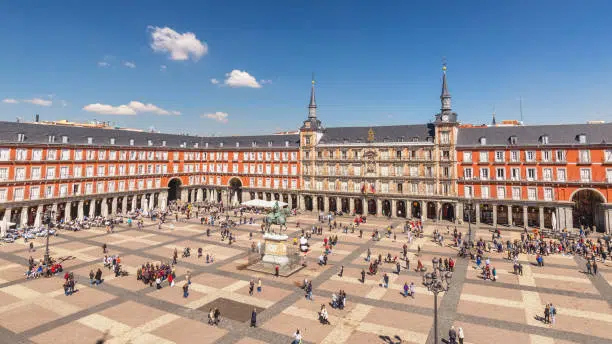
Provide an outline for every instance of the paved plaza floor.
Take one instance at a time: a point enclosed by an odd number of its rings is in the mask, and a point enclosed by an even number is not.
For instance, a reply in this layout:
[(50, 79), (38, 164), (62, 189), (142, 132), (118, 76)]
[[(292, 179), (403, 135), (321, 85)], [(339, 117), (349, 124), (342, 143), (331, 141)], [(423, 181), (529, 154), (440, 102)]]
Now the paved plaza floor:
[[(28, 280), (24, 278), (28, 256), (41, 260), (44, 253), (44, 238), (35, 239), (36, 252), (30, 253), (23, 241), (0, 245), (0, 343), (93, 343), (107, 333), (107, 343), (290, 343), (292, 334), (300, 328), (306, 343), (433, 343), (433, 295), (423, 287), (421, 273), (403, 270), (397, 275), (393, 264), (383, 264), (377, 276), (367, 276), (364, 284), (359, 280), (361, 269), (367, 269), (366, 253), (399, 256), (407, 237), (401, 233), (402, 222), (398, 220), (371, 219), (363, 226), (364, 236), (360, 239), (357, 232), (344, 234), (339, 229), (331, 232), (340, 238), (326, 266), (315, 264), (322, 249), (323, 236), (313, 236), (307, 267), (287, 278), (261, 274), (244, 269), (251, 244), (249, 232), (253, 233), (253, 242), (262, 241), (258, 225), (241, 225), (237, 230), (237, 241), (230, 246), (221, 240), (218, 228), (211, 227), (211, 237), (206, 237), (206, 227), (194, 220), (166, 225), (160, 231), (155, 224), (146, 222), (143, 230), (118, 226), (113, 234), (106, 234), (102, 227), (78, 232), (61, 232), (59, 236), (50, 238), (51, 255), (55, 258), (72, 257), (64, 262), (64, 268), (75, 274), (78, 292), (71, 296), (64, 296), (61, 276)], [(408, 247), (412, 269), (419, 258), (430, 270), (432, 257), (452, 257), (457, 261), (450, 291), (439, 295), (439, 332), (446, 335), (451, 325), (463, 327), (466, 338), (465, 343), (478, 344), (528, 343), (535, 344), (612, 343), (612, 266), (600, 264), (600, 275), (586, 276), (582, 259), (571, 256), (547, 256), (544, 267), (535, 266), (533, 256), (520, 255), (525, 270), (522, 276), (514, 275), (512, 264), (503, 254), (491, 253), (489, 257), (499, 276), (496, 282), (482, 280), (472, 262), (458, 257), (455, 248), (436, 245), (431, 239), (434, 224), (427, 224), (424, 238), (414, 240)], [(184, 246), (192, 249), (191, 257), (179, 259), (176, 269), (178, 284), (158, 290), (136, 280), (136, 268), (147, 262), (170, 262), (175, 247), (181, 253)], [(333, 309), (328, 305), (331, 325), (321, 325), (316, 318), (321, 304), (328, 304), (332, 295), (340, 290), (347, 292), (347, 307), (343, 310)], [(102, 266), (102, 248), (106, 242), (110, 254), (118, 254), (130, 276), (116, 278)], [(306, 228), (315, 223), (315, 214), (307, 214), (291, 218), (288, 233), (292, 238), (300, 234), (295, 222)], [(389, 237), (375, 242), (369, 238), (373, 228), (382, 229), (390, 223), (397, 224), (397, 241)], [(207, 324), (207, 305), (219, 305), (223, 320), (217, 328)], [(538, 320), (548, 302), (557, 307), (556, 323), (550, 326)], [(88, 271), (102, 267), (104, 282), (98, 286), (89, 286)], [(297, 286), (305, 277), (313, 282), (314, 301), (305, 300), (304, 291)], [(417, 284), (416, 298), (404, 297), (400, 293), (405, 282)], [(249, 280), (262, 278), (263, 291), (249, 296)], [(191, 272), (192, 281), (189, 298), (183, 298), (182, 288), (187, 270)], [(198, 246), (215, 257), (214, 263), (207, 263), (196, 255)], [(257, 328), (250, 328), (248, 320), (253, 307), (259, 310)], [(474, 237), (490, 239), (491, 233), (485, 229), (474, 230)], [(384, 271), (390, 275), (389, 289), (380, 286)], [(519, 233), (502, 232), (502, 239), (520, 237)], [(345, 266), (343, 277), (337, 276), (341, 266)], [(351, 220), (339, 218), (339, 224)], [(324, 235), (331, 234), (324, 225)], [(420, 245), (421, 256), (415, 256)]]

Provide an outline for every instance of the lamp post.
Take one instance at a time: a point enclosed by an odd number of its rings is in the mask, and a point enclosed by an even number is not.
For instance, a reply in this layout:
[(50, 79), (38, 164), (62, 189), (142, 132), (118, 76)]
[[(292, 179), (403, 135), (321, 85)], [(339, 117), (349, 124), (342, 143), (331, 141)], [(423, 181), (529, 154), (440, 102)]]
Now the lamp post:
[(46, 242), (44, 258), (44, 264), (47, 266), (51, 265), (50, 264), (49, 243), (50, 229), (52, 224), (51, 220), (53, 216), (54, 218), (55, 212), (51, 210), (47, 210), (44, 214), (43, 223), (47, 225)]
[[(450, 286), (450, 282), (452, 278), (452, 272), (448, 271), (446, 272), (440, 271), (438, 274), (434, 269), (432, 273), (426, 273), (423, 277), (423, 283), (427, 288), (431, 292), (434, 294), (434, 343), (438, 344), (438, 332), (437, 297), (438, 293), (444, 291), (448, 291)], [(446, 287), (444, 287), (444, 282), (446, 283)]]

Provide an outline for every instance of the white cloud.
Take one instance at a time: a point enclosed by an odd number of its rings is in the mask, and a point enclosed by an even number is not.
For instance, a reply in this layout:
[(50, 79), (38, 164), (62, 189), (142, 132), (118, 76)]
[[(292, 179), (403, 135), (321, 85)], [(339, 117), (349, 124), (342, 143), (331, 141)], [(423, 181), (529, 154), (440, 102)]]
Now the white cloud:
[(136, 68), (136, 64), (134, 62), (126, 61), (122, 64), (126, 67), (131, 68)]
[(47, 107), (52, 105), (52, 101), (39, 98), (35, 98), (31, 99), (23, 100), (25, 102), (36, 105), (43, 106)]
[(150, 45), (154, 52), (160, 52), (169, 53), (169, 59), (177, 61), (182, 61), (190, 59), (196, 61), (208, 52), (208, 47), (206, 43), (197, 39), (195, 34), (190, 32), (179, 33), (168, 27), (157, 27), (149, 26), (148, 28), (151, 32), (152, 41)]
[(217, 112), (213, 113), (203, 114), (202, 113), (201, 118), (206, 118), (215, 120), (222, 123), (227, 123), (229, 114), (224, 112)]
[(19, 103), (19, 101), (15, 99), (11, 98), (7, 98), (2, 100), (3, 103), (11, 104), (15, 104)]
[(167, 68), (167, 66), (165, 65), (160, 65), (160, 71), (164, 72)]
[(248, 72), (235, 69), (230, 72), (226, 74), (227, 79), (223, 82), (227, 85), (231, 87), (244, 87), (257, 88), (261, 88), (261, 84), (258, 83), (255, 77), (251, 76)]
[(97, 63), (98, 67), (100, 67), (105, 68), (110, 66), (110, 63), (105, 61), (100, 61)]
[(212, 78), (210, 81), (211, 83), (215, 85), (219, 84), (219, 80), (215, 79), (217, 78)]
[(153, 104), (149, 103), (146, 104), (138, 101), (131, 101), (126, 105), (113, 106), (111, 105), (97, 103), (86, 105), (83, 109), (84, 111), (107, 115), (135, 115), (139, 113), (152, 113), (160, 115), (180, 115), (180, 111), (171, 111), (163, 109)]
[(263, 85), (266, 84), (271, 84), (272, 82), (272, 80), (268, 79), (263, 79), (258, 82), (261, 82), (259, 83)]

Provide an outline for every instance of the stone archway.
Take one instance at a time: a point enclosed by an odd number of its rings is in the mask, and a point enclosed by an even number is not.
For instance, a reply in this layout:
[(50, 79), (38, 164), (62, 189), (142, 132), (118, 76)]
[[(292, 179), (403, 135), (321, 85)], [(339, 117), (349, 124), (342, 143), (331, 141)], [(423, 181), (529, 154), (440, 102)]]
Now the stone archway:
[(450, 221), (454, 221), (455, 217), (454, 205), (450, 203), (443, 203), (442, 206), (441, 212), (441, 216), (442, 220)]
[(362, 200), (358, 198), (353, 200), (354, 202), (354, 208), (355, 214), (359, 214), (363, 215), (364, 214)]
[(338, 211), (337, 204), (337, 202), (336, 197), (329, 197), (329, 211), (334, 212)]
[(391, 202), (388, 200), (384, 200), (382, 203), (382, 214), (387, 217), (391, 215)]
[(306, 211), (313, 211), (313, 200), (311, 196), (304, 196), (304, 207)]
[(344, 213), (349, 213), (350, 210), (349, 199), (345, 198), (342, 198), (341, 201), (341, 211)]
[(599, 191), (592, 189), (580, 189), (573, 193), (570, 199), (573, 203), (573, 226), (576, 228), (595, 226), (598, 231), (605, 231), (604, 224), (604, 211), (601, 205), (606, 202), (605, 198)]
[(230, 204), (233, 206), (237, 206), (242, 203), (242, 188), (243, 184), (240, 178), (236, 177), (232, 177), (234, 178), (231, 178), (228, 185), (230, 189), (229, 191), (230, 193)]
[(373, 199), (371, 199), (367, 201), (368, 215), (376, 215), (377, 211), (377, 205), (375, 200)]
[(182, 184), (182, 182), (180, 178), (172, 178), (168, 183), (168, 202), (173, 201), (180, 199), (180, 191)]
[(405, 202), (400, 200), (401, 201), (396, 201), (396, 216), (399, 217), (406, 217), (406, 204)]
[(324, 200), (322, 196), (318, 196), (317, 199), (317, 211), (324, 211)]
[(436, 208), (436, 204), (432, 202), (427, 202), (427, 218), (430, 219), (437, 219)]
[(420, 202), (416, 201), (413, 201), (411, 204), (411, 213), (413, 218), (421, 218), (422, 212), (421, 206)]

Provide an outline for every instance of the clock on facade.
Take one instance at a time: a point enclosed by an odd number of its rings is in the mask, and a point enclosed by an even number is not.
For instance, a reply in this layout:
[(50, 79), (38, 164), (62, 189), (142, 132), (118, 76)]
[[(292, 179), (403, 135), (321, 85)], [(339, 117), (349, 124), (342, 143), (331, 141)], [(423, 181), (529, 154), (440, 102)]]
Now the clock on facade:
[(449, 118), (449, 116), (447, 115), (443, 115), (442, 117), (442, 121), (447, 122)]

